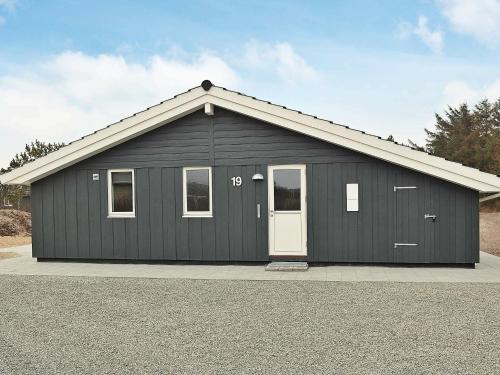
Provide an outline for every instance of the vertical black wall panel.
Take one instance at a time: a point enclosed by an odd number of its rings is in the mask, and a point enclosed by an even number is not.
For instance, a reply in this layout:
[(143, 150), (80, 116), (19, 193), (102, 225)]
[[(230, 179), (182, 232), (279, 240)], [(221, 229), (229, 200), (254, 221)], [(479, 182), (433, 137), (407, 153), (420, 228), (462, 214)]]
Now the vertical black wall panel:
[(332, 165), (327, 164), (327, 190), (326, 201), (329, 204), (326, 204), (327, 214), (327, 258), (329, 262), (333, 262), (334, 256), (334, 251), (333, 251), (335, 236), (335, 220), (336, 214), (335, 210), (336, 206), (335, 192), (334, 188), (335, 180), (335, 176)]
[(229, 186), (228, 191), (229, 227), (228, 233), (229, 235), (230, 260), (239, 261), (243, 261), (243, 243), (242, 234), (243, 230), (242, 225), (243, 221), (242, 214), (242, 198), (241, 187), (235, 187), (230, 182), (232, 177), (241, 176), (242, 166), (232, 166), (228, 168), (228, 176), (225, 182)]
[[(164, 236), (163, 244), (164, 248), (163, 253), (164, 258), (173, 260), (177, 259), (176, 250), (176, 200), (175, 189), (174, 168), (162, 168), (162, 193), (161, 197), (162, 201), (163, 230)], [(182, 202), (178, 203), (182, 205)]]
[(66, 232), (65, 189), (64, 172), (60, 172), (55, 175), (53, 188), (54, 196), (53, 203), (54, 201), (54, 231), (55, 235), (54, 239), (55, 245), (55, 257), (66, 257)]
[(176, 168), (174, 174), (174, 183), (176, 202), (176, 248), (177, 256), (176, 254), (178, 260), (189, 260), (189, 252), (188, 219), (183, 217), (183, 190), (182, 183), (183, 185), (182, 169)]
[(381, 262), (389, 262), (389, 252), (392, 252), (392, 246), (389, 245), (389, 239), (388, 226), (390, 226), (390, 222), (389, 218), (392, 217), (388, 201), (392, 198), (392, 194), (389, 191), (387, 177), (388, 170), (377, 164), (376, 168), (377, 174), (377, 178), (374, 182), (374, 187), (377, 193), (374, 204), (374, 208), (375, 220), (373, 226), (374, 237), (376, 240), (374, 244), (374, 260)]
[(439, 248), (439, 261), (445, 263), (450, 261), (449, 253), (451, 252), (450, 247), (449, 238), (449, 234), (451, 230), (450, 206), (451, 202), (450, 192), (446, 184), (440, 182), (439, 197), (440, 203), (438, 211), (439, 219), (439, 234), (440, 232), (438, 250)]
[(112, 219), (113, 245), (113, 250), (112, 259), (126, 259), (126, 221), (130, 219), (126, 219), (120, 218), (122, 219)]
[(328, 261), (337, 261), (342, 259), (343, 239), (344, 235), (343, 228), (343, 221), (344, 211), (343, 206), (344, 198), (343, 194), (344, 186), (342, 179), (342, 164), (335, 164), (330, 166), (330, 173), (333, 184), (329, 189), (329, 201), (328, 205), (333, 207), (333, 217), (330, 218), (329, 223), (329, 232), (333, 233), (333, 240), (329, 244), (329, 256)]
[(92, 174), (99, 174), (99, 170), (89, 170), (87, 174), (89, 198), (88, 200), (89, 204), (89, 227), (90, 249), (90, 258), (95, 259), (102, 258), (101, 249), (101, 210), (100, 187), (101, 181), (93, 181)]
[(317, 174), (315, 179), (316, 185), (318, 188), (316, 194), (318, 198), (316, 210), (312, 212), (314, 214), (316, 221), (313, 232), (318, 234), (315, 249), (315, 254), (317, 254), (318, 259), (328, 259), (328, 232), (331, 228), (328, 228), (328, 205), (323, 203), (328, 200), (328, 169), (326, 164), (315, 164)]
[(64, 172), (64, 197), (63, 208), (65, 209), (66, 247), (66, 257), (77, 258), (78, 256), (77, 215), (77, 206), (76, 171), (71, 169)]
[(89, 203), (88, 180), (88, 174), (86, 170), (77, 170), (76, 172), (77, 180), (76, 193), (77, 235), (78, 258), (90, 258), (89, 227)]
[(213, 171), (214, 179), (214, 190), (218, 192), (218, 193), (214, 195), (214, 212), (215, 220), (216, 242), (216, 255), (215, 260), (222, 261), (230, 260), (229, 252), (229, 221), (228, 192), (229, 185), (227, 184), (228, 176), (227, 168), (223, 167), (215, 167)]
[(107, 170), (100, 170), (100, 181), (103, 181), (98, 185), (100, 186), (101, 216), (101, 256), (106, 259), (112, 259), (114, 250), (113, 226), (113, 222), (115, 219), (108, 218), (108, 214), (109, 210), (108, 205), (108, 193), (107, 174)]
[[(43, 222), (42, 220), (43, 228), (43, 257), (50, 258), (56, 258), (55, 247), (55, 238), (54, 227), (55, 223), (54, 212), (54, 183), (53, 185), (54, 178), (47, 178), (39, 185), (42, 189), (43, 209)], [(36, 184), (34, 188), (37, 188)]]
[(465, 224), (466, 222), (466, 204), (462, 204), (461, 202), (466, 202), (467, 197), (463, 190), (458, 190), (456, 194), (456, 205), (455, 222), (455, 234), (454, 238), (455, 244), (455, 260), (460, 263), (465, 263), (466, 257), (466, 246), (466, 231), (467, 229)]
[(40, 182), (36, 182), (36, 183), (32, 185), (31, 198), (32, 229), (32, 253), (33, 257), (43, 257), (43, 225), (42, 227), (43, 219), (43, 202), (42, 187)]
[(138, 247), (138, 259), (151, 259), (151, 247), (150, 203), (149, 169), (145, 168), (141, 168), (136, 170), (137, 215)]
[(202, 260), (203, 255), (202, 234), (202, 220), (206, 218), (187, 218), (186, 220), (188, 224), (188, 237), (187, 235), (189, 254), (189, 259), (198, 261)]
[(245, 166), (242, 170), (242, 186), (237, 188), (241, 190), (242, 198), (242, 224), (243, 254), (242, 258), (245, 260), (250, 261), (257, 259), (256, 238), (256, 227), (257, 223), (256, 206), (256, 183), (252, 181), (252, 177), (255, 173), (255, 166)]
[(139, 259), (138, 232), (138, 221), (136, 218), (132, 219), (129, 218), (125, 220), (126, 241), (125, 246), (125, 259)]
[(376, 169), (372, 166), (368, 164), (360, 164), (358, 169), (359, 175), (359, 184), (358, 188), (359, 200), (359, 204), (363, 209), (359, 211), (359, 244), (358, 243), (359, 253), (358, 257), (361, 262), (371, 262), (373, 259), (373, 224), (372, 220), (374, 200), (374, 195), (373, 193), (376, 188), (376, 183), (372, 183), (376, 181)]
[(149, 188), (150, 192), (149, 196), (150, 214), (150, 231), (151, 240), (150, 238), (151, 248), (151, 259), (164, 259), (163, 250), (163, 213), (161, 195), (162, 197), (162, 172), (160, 168), (155, 167), (150, 169), (149, 174)]
[(202, 230), (202, 260), (207, 261), (212, 261), (215, 259), (216, 255), (215, 229), (215, 219), (211, 218), (207, 220), (201, 220)]

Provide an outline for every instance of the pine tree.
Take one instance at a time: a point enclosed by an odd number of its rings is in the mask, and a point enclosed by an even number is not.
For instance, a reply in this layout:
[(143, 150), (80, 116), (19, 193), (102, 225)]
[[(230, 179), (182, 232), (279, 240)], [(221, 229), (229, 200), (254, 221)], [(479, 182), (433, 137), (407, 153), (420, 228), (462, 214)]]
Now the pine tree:
[(470, 109), (468, 105), (464, 103), (457, 108), (448, 107), (444, 116), (436, 114), (436, 131), (425, 129), (427, 136), (427, 150), (433, 154), (454, 161), (491, 173), (500, 175), (500, 99), (493, 103), (485, 99)]
[(425, 147), (421, 146), (409, 139), (408, 140), (408, 146), (418, 151), (426, 152), (426, 151)]
[(47, 143), (36, 140), (35, 141), (25, 145), (25, 148), (23, 152), (16, 154), (9, 164), (9, 168), (5, 169), (4, 168), (0, 169), (0, 174), (8, 172), (16, 168), (18, 168), (26, 164), (59, 149), (64, 146), (64, 143)]
[[(9, 164), (9, 168), (0, 168), (0, 174), (6, 173), (11, 171), (50, 153), (59, 149), (64, 146), (64, 143), (47, 143), (36, 140), (35, 141), (25, 145), (25, 148), (23, 152), (16, 154)], [(8, 199), (11, 203), (16, 204), (17, 208), (19, 208), (20, 201), (25, 194), (26, 188), (21, 185), (6, 185), (0, 184), (0, 199), (2, 204), (4, 199)]]

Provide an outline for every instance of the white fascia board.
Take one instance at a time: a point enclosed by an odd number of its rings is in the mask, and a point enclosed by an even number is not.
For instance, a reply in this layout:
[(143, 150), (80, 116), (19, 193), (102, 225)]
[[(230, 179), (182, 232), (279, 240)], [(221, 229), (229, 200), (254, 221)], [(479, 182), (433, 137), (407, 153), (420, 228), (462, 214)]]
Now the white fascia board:
[(479, 201), (480, 203), (494, 199), (499, 198), (500, 198), (500, 193), (495, 193), (497, 194), (490, 195), (479, 199)]
[(29, 184), (96, 154), (179, 118), (204, 107), (206, 101), (203, 97), (207, 94), (200, 88), (196, 88), (179, 96), (121, 121), (74, 142), (60, 149), (10, 172), (0, 176), (0, 182), (4, 184)]
[(389, 142), (370, 135), (306, 115), (265, 102), (217, 87), (213, 87), (208, 94), (213, 105), (224, 107), (261, 120), (320, 139), (408, 168), (424, 173), (482, 192), (500, 192), (500, 178), (492, 174), (487, 173), (406, 147)]

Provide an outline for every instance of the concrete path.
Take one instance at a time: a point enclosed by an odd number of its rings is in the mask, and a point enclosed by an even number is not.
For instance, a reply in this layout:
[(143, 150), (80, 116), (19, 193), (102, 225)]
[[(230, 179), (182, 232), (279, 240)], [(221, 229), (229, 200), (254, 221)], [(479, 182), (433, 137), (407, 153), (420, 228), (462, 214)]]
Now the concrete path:
[(407, 282), (477, 282), (500, 283), (500, 258), (483, 252), (480, 255), (481, 262), (473, 269), (462, 268), (414, 267), (360, 266), (337, 265), (331, 266), (311, 266), (307, 272), (273, 272), (265, 271), (265, 264), (259, 265), (194, 265), (180, 264), (176, 265), (162, 264), (119, 264), (68, 262), (38, 262), (31, 257), (31, 245), (1, 249), (0, 252), (18, 252), (18, 257), (0, 260), (0, 274), (37, 275), (72, 276), (117, 277), (154, 278), (208, 279), (261, 280), (305, 280), (328, 281), (384, 281)]

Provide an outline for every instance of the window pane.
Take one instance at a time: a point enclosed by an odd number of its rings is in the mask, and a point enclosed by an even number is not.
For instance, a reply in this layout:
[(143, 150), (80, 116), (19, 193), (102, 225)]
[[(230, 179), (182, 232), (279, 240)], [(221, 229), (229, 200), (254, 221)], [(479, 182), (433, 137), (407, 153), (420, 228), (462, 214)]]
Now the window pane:
[(273, 174), (274, 178), (274, 209), (277, 211), (297, 211), (301, 209), (300, 190), (300, 170), (294, 170), (290, 169), (284, 170), (274, 170)]
[(186, 178), (187, 206), (187, 211), (210, 211), (209, 190), (209, 170), (205, 169), (199, 170), (186, 170)]
[(113, 199), (113, 212), (133, 212), (133, 203), (132, 180), (132, 172), (112, 172)]
[(127, 183), (131, 184), (132, 182), (132, 173), (130, 172), (112, 172), (112, 179), (113, 183)]

